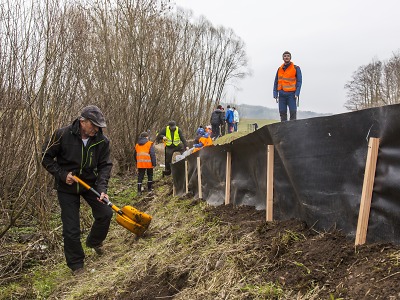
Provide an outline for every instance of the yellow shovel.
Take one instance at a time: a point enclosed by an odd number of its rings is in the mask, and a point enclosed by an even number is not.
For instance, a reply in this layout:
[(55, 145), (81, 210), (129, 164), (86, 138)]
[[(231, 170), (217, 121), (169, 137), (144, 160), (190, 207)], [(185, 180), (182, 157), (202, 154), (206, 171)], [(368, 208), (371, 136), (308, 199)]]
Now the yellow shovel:
[[(152, 219), (152, 217), (146, 213), (142, 212), (131, 206), (125, 206), (121, 209), (120, 209), (109, 201), (106, 197), (101, 200), (118, 214), (116, 218), (117, 223), (124, 227), (138, 236), (141, 236), (148, 228)], [(91, 191), (95, 194), (100, 198), (100, 194), (86, 183), (76, 176), (73, 176), (82, 186)]]

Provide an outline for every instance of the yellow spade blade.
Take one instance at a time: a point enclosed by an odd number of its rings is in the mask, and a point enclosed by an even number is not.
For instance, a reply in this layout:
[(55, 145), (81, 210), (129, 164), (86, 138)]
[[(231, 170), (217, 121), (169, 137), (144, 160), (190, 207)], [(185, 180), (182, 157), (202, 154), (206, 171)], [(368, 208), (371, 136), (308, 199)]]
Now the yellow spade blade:
[(126, 216), (117, 214), (116, 219), (117, 223), (124, 227), (138, 236), (141, 236), (146, 230), (147, 229), (130, 219)]
[(146, 229), (148, 228), (152, 219), (153, 218), (149, 215), (143, 212), (142, 212), (131, 206), (125, 206), (121, 209), (125, 216), (132, 220)]

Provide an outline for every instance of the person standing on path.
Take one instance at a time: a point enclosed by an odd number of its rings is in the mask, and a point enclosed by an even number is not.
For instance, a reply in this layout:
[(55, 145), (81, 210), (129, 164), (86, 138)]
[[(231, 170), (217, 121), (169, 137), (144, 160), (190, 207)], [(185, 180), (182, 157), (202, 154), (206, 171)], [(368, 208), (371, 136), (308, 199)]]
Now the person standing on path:
[(175, 121), (169, 121), (168, 126), (159, 132), (156, 138), (156, 142), (161, 140), (165, 141), (165, 171), (163, 171), (163, 175), (171, 175), (171, 166), (173, 154), (175, 152), (180, 152), (180, 154), (189, 149), (185, 138), (183, 134), (181, 129), (177, 127)]
[(212, 133), (211, 138), (214, 139), (220, 137), (221, 133), (221, 128), (220, 128), (225, 122), (225, 118), (223, 110), (221, 105), (218, 105), (216, 109), (212, 112), (210, 120), (210, 123), (212, 127)]
[(139, 137), (138, 141), (135, 146), (134, 157), (137, 166), (138, 172), (138, 178), (137, 185), (138, 195), (141, 195), (142, 189), (142, 184), (146, 171), (147, 173), (147, 190), (149, 193), (152, 192), (153, 175), (153, 169), (156, 165), (156, 156), (154, 147), (153, 142), (149, 141), (149, 134), (146, 132), (142, 132)]
[[(42, 149), (42, 164), (46, 170), (54, 176), (58, 199), (61, 210), (61, 218), (63, 226), (62, 232), (64, 243), (64, 250), (67, 264), (75, 276), (84, 271), (84, 261), (85, 255), (80, 239), (81, 235), (79, 211), (81, 195), (90, 206), (95, 220), (86, 239), (86, 247), (93, 248), (98, 255), (104, 254), (102, 246), (108, 232), (113, 212), (110, 207), (102, 202), (102, 198), (108, 198), (107, 194), (108, 182), (111, 174), (112, 164), (110, 157), (110, 143), (107, 137), (103, 135), (102, 128), (107, 127), (103, 114), (97, 106), (90, 105), (82, 109), (79, 117), (69, 126), (56, 130), (52, 137), (45, 142)], [(100, 193), (100, 198), (76, 182), (72, 175), (76, 175)]]
[(225, 117), (227, 125), (227, 131), (228, 133), (232, 133), (234, 128), (234, 113), (232, 108), (228, 104)]
[(240, 119), (239, 118), (239, 113), (235, 107), (233, 107), (234, 117), (234, 132), (238, 132), (238, 124)]
[(279, 105), (279, 110), (281, 122), (283, 121), (287, 121), (287, 108), (289, 107), (290, 116), (290, 120), (296, 120), (297, 116), (297, 108), (299, 104), (299, 97), (302, 84), (302, 74), (299, 66), (295, 65), (291, 60), (291, 52), (285, 51), (282, 56), (284, 63), (278, 68), (275, 79), (273, 89), (273, 96)]

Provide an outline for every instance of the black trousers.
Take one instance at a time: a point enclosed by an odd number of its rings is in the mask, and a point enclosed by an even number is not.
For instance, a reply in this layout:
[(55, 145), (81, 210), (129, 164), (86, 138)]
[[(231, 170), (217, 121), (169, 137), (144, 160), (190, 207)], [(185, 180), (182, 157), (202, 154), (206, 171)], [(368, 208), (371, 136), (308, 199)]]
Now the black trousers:
[(138, 171), (138, 184), (141, 184), (143, 181), (146, 171), (147, 171), (147, 176), (148, 182), (152, 182), (153, 180), (153, 168), (139, 168)]
[(212, 133), (211, 137), (214, 138), (216, 138), (220, 136), (220, 125), (212, 124)]
[[(61, 216), (63, 227), (64, 251), (68, 267), (74, 270), (83, 267), (85, 257), (82, 245), (80, 239), (80, 219), (79, 215), (80, 205), (80, 195), (58, 192), (58, 198), (61, 209)], [(87, 237), (86, 242), (88, 246), (93, 247), (101, 244), (105, 239), (107, 235), (113, 213), (110, 207), (98, 201), (96, 196), (90, 191), (85, 191), (82, 195), (86, 202), (90, 205), (94, 219), (94, 221), (89, 234)]]
[(180, 145), (176, 146), (172, 144), (173, 145), (167, 146), (165, 148), (165, 174), (167, 175), (171, 174), (171, 166), (173, 154), (174, 153), (179, 151), (181, 155), (184, 151), (183, 144), (178, 144)]

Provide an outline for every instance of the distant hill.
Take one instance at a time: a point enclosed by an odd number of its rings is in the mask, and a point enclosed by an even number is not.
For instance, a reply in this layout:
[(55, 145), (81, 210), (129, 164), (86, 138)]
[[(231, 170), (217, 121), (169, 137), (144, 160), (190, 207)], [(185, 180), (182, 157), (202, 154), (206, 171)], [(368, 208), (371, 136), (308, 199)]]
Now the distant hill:
[[(260, 119), (279, 120), (280, 118), (278, 108), (274, 109), (262, 106), (256, 106), (244, 104), (240, 105), (235, 105), (240, 114), (240, 118), (247, 119)], [(303, 119), (315, 117), (328, 116), (332, 114), (324, 114), (308, 111), (304, 111), (298, 110), (297, 115), (297, 119)]]

